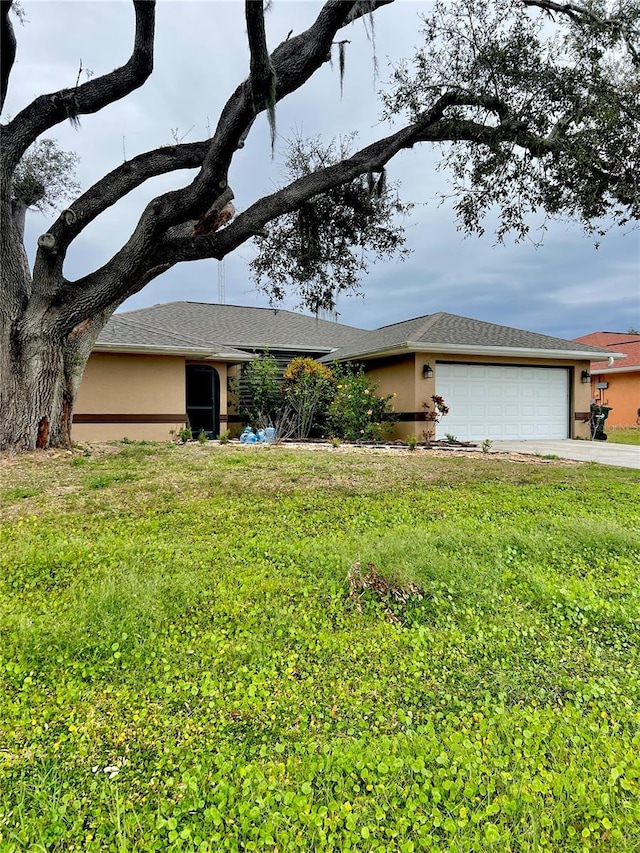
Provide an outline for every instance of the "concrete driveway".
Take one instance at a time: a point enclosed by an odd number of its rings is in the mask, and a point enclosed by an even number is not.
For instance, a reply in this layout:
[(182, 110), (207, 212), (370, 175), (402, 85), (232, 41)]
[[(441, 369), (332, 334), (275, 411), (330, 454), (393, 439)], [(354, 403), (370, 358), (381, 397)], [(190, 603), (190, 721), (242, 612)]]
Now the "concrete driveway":
[(543, 456), (554, 455), (558, 458), (589, 462), (596, 462), (600, 464), (636, 469), (640, 469), (640, 446), (625, 445), (608, 442), (572, 440), (540, 440), (494, 441), (491, 448), (491, 452), (513, 452)]

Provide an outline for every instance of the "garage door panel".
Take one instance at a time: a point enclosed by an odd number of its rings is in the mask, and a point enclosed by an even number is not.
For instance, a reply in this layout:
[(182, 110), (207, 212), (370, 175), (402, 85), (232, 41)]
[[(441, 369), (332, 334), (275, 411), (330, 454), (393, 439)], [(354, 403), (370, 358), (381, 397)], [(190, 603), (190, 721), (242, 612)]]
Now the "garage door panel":
[(443, 397), (451, 412), (437, 426), (437, 437), (443, 437), (445, 432), (452, 433), (462, 440), (549, 438), (568, 438), (569, 410), (569, 378), (567, 369), (512, 366), (444, 364), (439, 362), (436, 367), (436, 392)]

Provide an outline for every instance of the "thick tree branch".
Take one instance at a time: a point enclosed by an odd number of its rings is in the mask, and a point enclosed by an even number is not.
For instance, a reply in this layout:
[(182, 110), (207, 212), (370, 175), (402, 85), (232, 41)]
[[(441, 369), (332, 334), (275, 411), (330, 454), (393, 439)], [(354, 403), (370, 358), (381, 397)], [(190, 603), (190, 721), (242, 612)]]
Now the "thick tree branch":
[[(255, 116), (250, 79), (236, 89), (223, 109), (199, 173), (191, 183), (184, 188), (161, 195), (148, 204), (131, 237), (118, 253), (102, 268), (74, 283), (66, 283), (56, 300), (58, 304), (70, 287), (75, 294), (95, 292), (95, 297), (101, 306), (115, 302), (136, 280), (145, 278), (147, 270), (158, 264), (157, 251), (170, 229), (202, 216), (227, 189), (227, 177), (230, 164), (239, 143)], [(271, 55), (270, 60), (276, 76), (276, 102), (299, 88), (330, 58), (331, 45), (338, 30), (368, 11), (389, 4), (395, 0), (379, 0), (374, 4), (327, 0), (315, 21), (308, 30), (281, 43)], [(263, 111), (266, 105), (258, 104), (257, 111)], [(88, 297), (82, 295), (81, 303), (88, 302)], [(109, 292), (104, 291), (108, 281)]]
[(546, 11), (559, 13), (565, 15), (578, 23), (587, 20), (592, 23), (603, 22), (595, 13), (581, 4), (573, 2), (556, 2), (556, 0), (522, 0), (524, 6), (537, 7)]
[[(156, 199), (163, 211), (157, 226), (166, 228), (179, 222), (198, 217), (208, 209), (210, 197), (225, 188), (231, 160), (255, 114), (250, 81), (245, 81), (232, 94), (222, 111), (201, 171), (189, 186)], [(331, 48), (336, 32), (352, 21), (371, 11), (394, 2), (394, 0), (378, 0), (374, 3), (348, 2), (341, 0), (328, 0), (309, 29), (281, 43), (271, 54), (270, 63), (276, 78), (275, 102), (279, 102), (305, 84), (325, 62), (330, 60)], [(256, 105), (258, 112), (265, 111), (265, 103)]]
[(272, 151), (275, 147), (276, 129), (275, 109), (276, 97), (276, 77), (268, 51), (264, 18), (264, 7), (263, 0), (245, 0), (245, 12), (247, 27), (247, 34), (250, 51), (250, 82), (254, 114), (265, 108), (268, 112)]
[[(114, 310), (126, 299), (143, 289), (150, 281), (177, 263), (179, 259), (160, 258), (158, 242), (144, 247), (144, 257), (148, 259), (147, 266), (142, 266), (136, 253), (130, 245), (132, 239), (101, 268), (74, 282), (66, 280), (51, 301), (56, 313), (56, 322), (65, 334), (88, 316), (94, 306), (96, 311)], [(233, 191), (227, 187), (211, 205), (211, 210), (218, 212), (233, 199)], [(182, 224), (169, 230), (172, 239), (190, 239), (195, 222), (188, 226)], [(39, 266), (58, 262), (56, 258), (50, 258), (51, 252), (39, 251), (34, 268), (34, 275), (39, 274)]]
[(263, 0), (245, 0), (245, 15), (247, 26), (247, 35), (250, 52), (250, 79), (254, 104), (257, 112), (257, 105), (264, 102), (270, 95), (272, 86), (275, 81), (275, 73), (271, 63), (267, 45), (264, 17), (264, 9)]
[(3, 146), (4, 152), (5, 168), (12, 171), (28, 147), (45, 131), (68, 118), (75, 119), (80, 115), (98, 112), (108, 105), (122, 98), (143, 85), (153, 70), (153, 56), (155, 13), (155, 0), (133, 0), (136, 22), (133, 53), (127, 63), (120, 68), (75, 87), (40, 96), (18, 114), (6, 127)]
[[(269, 221), (299, 208), (304, 202), (369, 172), (379, 172), (396, 154), (421, 142), (472, 141), (478, 144), (491, 145), (511, 141), (530, 151), (536, 157), (542, 156), (551, 150), (550, 142), (528, 132), (521, 122), (509, 117), (506, 107), (492, 98), (488, 99), (466, 97), (463, 103), (461, 94), (449, 93), (418, 121), (389, 136), (366, 147), (339, 163), (309, 174), (278, 191), (261, 199), (241, 214), (225, 229), (212, 235), (189, 239), (168, 239), (160, 246), (156, 257), (166, 262), (186, 261), (213, 257), (220, 259), (263, 230)], [(499, 125), (491, 126), (471, 121), (445, 118), (447, 107), (464, 105), (485, 108), (503, 116)]]
[(0, 114), (2, 111), (8, 87), (9, 80), (15, 59), (17, 43), (10, 16), (10, 9), (14, 0), (0, 0)]
[(199, 142), (165, 146), (139, 155), (126, 161), (106, 175), (78, 198), (67, 210), (63, 211), (49, 231), (54, 241), (57, 253), (64, 253), (70, 244), (88, 224), (130, 192), (151, 178), (178, 170), (199, 168), (210, 145), (210, 140), (204, 140)]

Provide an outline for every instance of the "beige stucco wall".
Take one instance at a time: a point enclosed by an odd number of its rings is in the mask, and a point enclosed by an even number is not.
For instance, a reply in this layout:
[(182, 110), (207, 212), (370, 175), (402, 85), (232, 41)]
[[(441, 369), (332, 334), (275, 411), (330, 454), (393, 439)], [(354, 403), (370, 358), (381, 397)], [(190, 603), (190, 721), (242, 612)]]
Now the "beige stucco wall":
[[(103, 416), (122, 415), (139, 418), (141, 422), (129, 422), (125, 419), (111, 423), (73, 423), (72, 439), (77, 442), (119, 440), (125, 437), (137, 440), (169, 441), (171, 437), (171, 430), (177, 431), (185, 424), (186, 400), (185, 366), (188, 361), (184, 356), (143, 355), (104, 353), (93, 353), (89, 359), (79, 391), (74, 414), (75, 419), (95, 415), (97, 421)], [(227, 364), (217, 362), (203, 362), (215, 367), (220, 377), (220, 412), (225, 415), (227, 403)], [(227, 427), (221, 422), (221, 431)]]
[(225, 390), (227, 402), (227, 412), (230, 419), (226, 428), (230, 435), (236, 437), (240, 435), (244, 426), (238, 421), (231, 420), (231, 418), (238, 416), (237, 394), (237, 390), (242, 370), (241, 365), (232, 365), (228, 367), (227, 376), (227, 381), (225, 381)]
[(179, 415), (174, 422), (110, 423), (74, 423), (72, 437), (74, 441), (97, 441), (116, 440), (124, 438), (165, 441), (170, 439), (170, 429), (178, 429), (184, 424), (185, 404), (185, 358), (180, 356), (144, 355), (104, 353), (94, 353), (90, 356), (81, 384), (73, 417), (80, 415)]
[[(640, 406), (640, 369), (636, 372), (613, 374), (592, 375), (592, 395), (599, 404), (613, 407), (605, 424), (605, 429), (610, 426), (617, 427), (634, 426), (638, 424), (638, 410)], [(600, 390), (596, 388), (596, 382), (608, 382), (609, 388)]]
[[(373, 382), (377, 384), (377, 393), (381, 396), (396, 395), (390, 403), (396, 412), (403, 412), (414, 411), (417, 391), (416, 374), (416, 355), (412, 353), (404, 356), (388, 359), (383, 362), (365, 363), (365, 369), (367, 374)], [(391, 438), (404, 439), (414, 431), (414, 423), (396, 422)]]
[[(571, 390), (571, 438), (589, 438), (589, 423), (582, 420), (574, 420), (575, 412), (589, 413), (591, 394), (590, 386), (581, 383), (581, 372), (588, 367), (587, 362), (558, 359), (541, 361), (534, 359), (506, 357), (456, 356), (449, 354), (420, 352), (405, 357), (365, 363), (365, 369), (374, 381), (379, 383), (379, 394), (384, 395), (396, 393), (395, 410), (401, 412), (424, 412), (423, 403), (429, 402), (437, 387), (437, 364), (439, 360), (472, 363), (487, 363), (508, 365), (569, 367), (573, 373), (570, 384)], [(414, 433), (421, 441), (429, 424), (424, 421), (400, 421), (395, 426), (394, 437), (403, 439)], [(424, 379), (422, 375), (423, 365), (429, 363), (435, 373), (432, 379)]]

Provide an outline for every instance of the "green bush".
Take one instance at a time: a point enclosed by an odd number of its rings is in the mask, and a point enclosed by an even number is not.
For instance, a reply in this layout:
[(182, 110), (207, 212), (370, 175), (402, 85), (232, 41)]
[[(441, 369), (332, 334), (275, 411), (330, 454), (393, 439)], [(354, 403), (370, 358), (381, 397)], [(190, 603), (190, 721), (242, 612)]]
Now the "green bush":
[(288, 410), (294, 438), (307, 438), (314, 432), (319, 433), (324, 425), (328, 406), (335, 393), (335, 380), (333, 372), (327, 367), (308, 357), (299, 357), (292, 360), (284, 372), (284, 406)]
[(391, 432), (396, 417), (390, 404), (393, 394), (383, 398), (376, 394), (377, 386), (365, 375), (363, 369), (349, 365), (335, 365), (334, 372), (336, 383), (334, 397), (328, 408), (327, 417), (328, 432), (337, 437), (353, 441), (376, 441), (382, 439)]
[(278, 363), (266, 350), (264, 354), (244, 365), (240, 385), (240, 414), (243, 419), (255, 428), (266, 427), (270, 421), (274, 420), (282, 407), (281, 372)]

